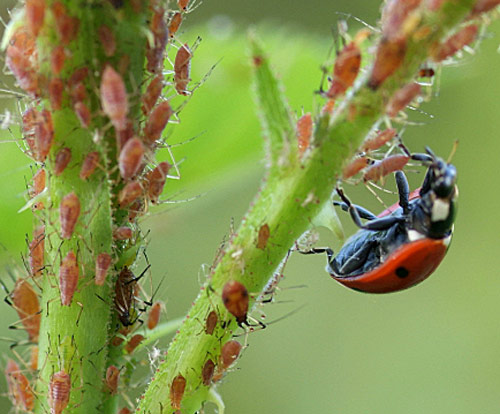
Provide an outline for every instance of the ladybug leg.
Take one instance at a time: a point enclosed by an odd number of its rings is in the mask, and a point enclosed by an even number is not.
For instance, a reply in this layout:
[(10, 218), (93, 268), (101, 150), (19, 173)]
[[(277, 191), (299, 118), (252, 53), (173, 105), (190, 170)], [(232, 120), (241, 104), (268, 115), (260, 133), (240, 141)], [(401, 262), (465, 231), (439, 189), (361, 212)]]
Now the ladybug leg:
[[(373, 220), (377, 219), (377, 216), (366, 209), (358, 205), (352, 204), (352, 207), (356, 209), (360, 218), (362, 218), (368, 220)], [(335, 206), (339, 206), (343, 209), (341, 210), (348, 212), (350, 207), (346, 204), (347, 203), (334, 201), (333, 203)]]
[(356, 209), (345, 195), (342, 189), (337, 188), (337, 192), (341, 198), (344, 203), (348, 206), (348, 210), (354, 222), (359, 228), (371, 231), (376, 231), (387, 230), (396, 224), (404, 222), (404, 217), (400, 216), (390, 216), (376, 219), (372, 220), (367, 223), (363, 224), (360, 215)]
[[(372, 252), (376, 242), (369, 242), (371, 243), (366, 243), (360, 248), (344, 262), (342, 266), (338, 270), (339, 275), (347, 275), (361, 268), (366, 261), (370, 252)], [(337, 273), (333, 271), (333, 269), (328, 269), (330, 274), (334, 274)], [(331, 263), (329, 263), (330, 268), (331, 268)]]
[(405, 215), (409, 213), (409, 192), (410, 192), (408, 183), (407, 179), (405, 175), (402, 171), (398, 171), (395, 173), (395, 177), (398, 190), (399, 198), (399, 204), (402, 208)]

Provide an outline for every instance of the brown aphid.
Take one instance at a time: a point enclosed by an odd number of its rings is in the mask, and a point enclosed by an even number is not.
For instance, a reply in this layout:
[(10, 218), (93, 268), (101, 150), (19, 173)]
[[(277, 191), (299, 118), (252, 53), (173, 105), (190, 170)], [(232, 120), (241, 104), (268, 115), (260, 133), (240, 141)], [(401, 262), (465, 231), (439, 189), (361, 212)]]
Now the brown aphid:
[(16, 79), (20, 87), (27, 92), (35, 96), (39, 96), (39, 89), (38, 76), (36, 71), (37, 51), (35, 47), (35, 38), (30, 34), (23, 27), (19, 27), (14, 33), (9, 42), (6, 52), (6, 64)]
[(127, 141), (134, 137), (135, 132), (134, 131), (134, 126), (132, 121), (127, 119), (125, 127), (123, 130), (115, 130), (115, 133), (118, 151), (121, 151)]
[(60, 1), (56, 1), (52, 4), (51, 8), (55, 21), (56, 30), (58, 34), (60, 40), (63, 45), (66, 45), (72, 41), (76, 36), (78, 32), (79, 26), (80, 21), (76, 18), (69, 16), (66, 6)]
[(67, 147), (65, 147), (60, 150), (57, 153), (55, 157), (54, 168), (54, 173), (57, 177), (58, 176), (64, 171), (71, 160), (72, 152), (71, 154), (71, 149)]
[(221, 350), (221, 354), (219, 360), (217, 371), (213, 377), (213, 381), (216, 382), (220, 380), (224, 374), (224, 373), (236, 360), (241, 352), (242, 346), (239, 342), (235, 340), (231, 340), (224, 344)]
[(343, 168), (342, 177), (343, 179), (347, 179), (352, 177), (358, 173), (363, 169), (368, 166), (369, 162), (368, 158), (363, 156), (360, 156), (356, 157), (351, 161)]
[(36, 343), (38, 340), (40, 324), (40, 307), (37, 295), (32, 286), (24, 279), (17, 279), (14, 289), (11, 296), (14, 307), (22, 323), (28, 334), (29, 340)]
[(404, 168), (411, 158), (411, 157), (406, 155), (400, 154), (395, 154), (378, 161), (376, 161), (368, 167), (363, 175), (363, 179), (365, 182), (370, 181), (378, 181), (389, 174), (396, 171), (401, 170)]
[(106, 279), (108, 272), (110, 266), (112, 262), (112, 257), (108, 253), (104, 252), (98, 255), (96, 259), (95, 283), (95, 285), (102, 286)]
[(158, 75), (150, 82), (142, 98), (143, 105), (142, 106), (142, 111), (145, 116), (152, 110), (159, 98), (161, 94), (163, 87), (163, 75)]
[(52, 78), (49, 83), (48, 88), (49, 98), (51, 106), (53, 110), (60, 110), (62, 106), (62, 102), (64, 89), (64, 85), (63, 81), (59, 78)]
[(21, 372), (20, 368), (16, 362), (10, 359), (9, 358), (5, 371), (8, 386), (9, 394), (15, 407), (30, 412), (34, 410), (34, 393), (30, 386), (29, 381), (25, 375)]
[(107, 368), (105, 380), (106, 385), (108, 389), (111, 394), (115, 394), (117, 393), (120, 374), (120, 370), (116, 367), (112, 365)]
[(346, 45), (336, 58), (334, 68), (331, 86), (325, 94), (328, 98), (334, 99), (344, 94), (346, 90), (352, 86), (359, 72), (361, 64), (361, 52), (359, 47), (354, 40)]
[(146, 143), (150, 145), (154, 144), (156, 140), (160, 138), (163, 131), (167, 124), (169, 119), (173, 113), (173, 111), (168, 101), (164, 101), (154, 108), (152, 112), (149, 114), (144, 130), (144, 139)]
[(129, 408), (125, 407), (123, 407), (119, 412), (118, 414), (132, 414), (132, 412)]
[(45, 188), (46, 186), (46, 172), (44, 168), (41, 168), (33, 177), (33, 184), (32, 188), (31, 197), (34, 197), (41, 193)]
[(105, 25), (101, 25), (98, 30), (98, 34), (104, 53), (108, 57), (113, 56), (116, 50), (116, 42), (114, 34), (111, 28)]
[(236, 280), (231, 280), (224, 285), (222, 293), (222, 300), (226, 308), (236, 319), (239, 325), (246, 323), (249, 304), (249, 295), (245, 286)]
[(41, 275), (44, 267), (44, 252), (45, 230), (45, 226), (41, 226), (35, 230), (34, 236), (32, 240), (29, 245), (29, 263), (31, 274), (34, 277)]
[(77, 84), (81, 83), (85, 80), (88, 75), (89, 71), (88, 67), (82, 67), (80, 68), (75, 70), (71, 76), (68, 82), (71, 88), (74, 88)]
[(182, 13), (178, 12), (176, 12), (171, 19), (168, 28), (169, 35), (172, 39), (178, 30), (182, 22)]
[(136, 322), (137, 318), (135, 306), (135, 292), (138, 280), (142, 277), (149, 267), (145, 269), (140, 276), (136, 277), (130, 269), (125, 266), (120, 272), (115, 284), (115, 296), (114, 300), (115, 308), (118, 314), (120, 321), (124, 327), (130, 327)]
[(176, 91), (181, 95), (188, 95), (187, 86), (190, 80), (190, 64), (192, 56), (192, 52), (187, 44), (184, 44), (177, 52), (174, 63), (174, 83)]
[(335, 107), (336, 100), (332, 99), (329, 99), (322, 108), (321, 111), (321, 115), (323, 115), (327, 114), (332, 115)]
[(266, 223), (259, 228), (259, 229), (256, 247), (263, 250), (266, 248), (268, 240), (270, 236), (270, 230), (269, 225)]
[(409, 103), (418, 95), (419, 95), (421, 90), (421, 86), (417, 83), (411, 83), (406, 85), (394, 93), (392, 97), (386, 107), (386, 113), (390, 118), (395, 117), (400, 111), (404, 110)]
[(78, 197), (74, 192), (70, 192), (72, 193), (65, 195), (61, 201), (60, 208), (61, 236), (64, 239), (69, 239), (72, 237), (78, 218), (80, 214), (80, 202)]
[(50, 414), (62, 414), (63, 410), (67, 407), (69, 401), (71, 389), (71, 380), (70, 375), (63, 370), (54, 373), (50, 379), (48, 397), (48, 401), (50, 409)]
[(63, 68), (66, 58), (66, 54), (64, 45), (55, 46), (51, 53), (50, 57), (51, 67), (52, 73), (55, 75), (59, 75)]
[(299, 154), (303, 155), (309, 145), (312, 134), (312, 129), (313, 125), (311, 113), (307, 113), (298, 119), (296, 127), (297, 133), (297, 137)]
[(80, 101), (81, 102), (76, 102), (74, 105), (74, 110), (76, 115), (79, 120), (82, 127), (84, 128), (88, 128), (90, 124), (91, 120), (91, 114), (89, 109), (85, 103)]
[(174, 378), (170, 387), (170, 399), (171, 407), (176, 410), (180, 410), (181, 404), (185, 389), (186, 385), (186, 379), (180, 374)]
[(148, 329), (152, 330), (153, 329), (158, 325), (161, 314), (162, 306), (163, 306), (161, 302), (155, 302), (152, 306), (149, 312), (147, 323), (147, 325)]
[(400, 67), (403, 62), (406, 52), (406, 41), (404, 38), (400, 38), (391, 40), (383, 36), (377, 48), (374, 64), (368, 85), (371, 89), (375, 90), (390, 76)]
[(89, 153), (83, 161), (79, 176), (82, 180), (86, 180), (87, 179), (92, 175), (96, 168), (98, 164), (99, 160), (99, 153), (98, 151), (94, 151)]
[(145, 150), (143, 144), (141, 140), (135, 137), (127, 141), (120, 152), (119, 159), (119, 168), (122, 178), (126, 180), (130, 179), (136, 175), (139, 171), (142, 165)]
[(45, 6), (46, 8), (45, 0), (26, 0), (25, 5), (25, 12), (27, 27), (31, 34), (35, 37), (37, 37), (43, 25), (45, 14)]
[(163, 191), (168, 173), (171, 167), (171, 165), (167, 162), (160, 162), (156, 168), (151, 171), (147, 173), (146, 177), (148, 197), (153, 203), (157, 202), (159, 197)]
[(146, 203), (144, 198), (139, 198), (134, 202), (130, 205), (129, 210), (129, 217), (128, 215), (129, 222), (133, 222), (137, 216), (140, 216), (144, 214), (145, 210)]
[(118, 197), (118, 201), (121, 208), (124, 208), (131, 204), (138, 198), (143, 194), (143, 189), (139, 181), (129, 181), (125, 186), (120, 192)]
[(116, 240), (126, 240), (131, 239), (133, 235), (133, 230), (129, 227), (125, 226), (121, 226), (116, 228), (113, 232), (113, 238)]
[(212, 310), (208, 315), (205, 324), (205, 333), (208, 335), (212, 335), (214, 331), (216, 326), (217, 326), (218, 318), (217, 314), (215, 310)]
[(51, 114), (47, 109), (44, 109), (40, 112), (38, 112), (34, 128), (34, 138), (35, 142), (36, 154), (35, 158), (40, 161), (44, 161), (46, 158), (51, 148), (53, 141), (54, 133), (54, 129)]
[(36, 371), (38, 368), (38, 360), (39, 350), (38, 345), (33, 345), (31, 346), (30, 357), (30, 363), (29, 365), (31, 370)]
[(153, 14), (150, 26), (150, 29), (154, 36), (154, 42), (152, 46), (148, 43), (146, 52), (147, 64), (147, 70), (153, 73), (161, 73), (163, 66), (163, 62), (166, 45), (168, 41), (168, 30), (165, 18), (165, 8), (156, 8)]
[(130, 339), (125, 346), (125, 351), (129, 354), (131, 354), (144, 339), (144, 336), (139, 334), (134, 334)]
[(122, 130), (126, 128), (127, 115), (129, 110), (128, 101), (125, 85), (120, 74), (113, 69), (110, 65), (107, 65), (104, 70), (102, 76), (100, 88), (101, 98), (101, 104), (104, 112), (110, 119), (115, 129)]
[(72, 103), (74, 104), (79, 102), (83, 102), (87, 97), (87, 91), (85, 86), (83, 82), (76, 82), (72, 87), (70, 92), (71, 98)]
[(177, 1), (179, 9), (186, 11), (188, 7), (190, 0), (179, 0)]
[(432, 54), (433, 59), (438, 62), (445, 60), (447, 58), (452, 56), (460, 50), (465, 46), (473, 42), (477, 36), (478, 30), (478, 26), (474, 23), (463, 28), (449, 38), (435, 50)]
[(397, 37), (404, 36), (404, 27), (410, 15), (420, 4), (423, 0), (388, 0), (386, 3), (382, 11), (381, 26), (382, 24), (382, 33), (384, 37), (393, 39)]
[[(392, 128), (387, 128), (386, 130), (380, 131), (375, 135), (366, 139), (361, 145), (360, 150), (364, 152), (373, 151), (378, 149), (390, 141), (395, 137), (397, 133), (396, 129)], [(366, 162), (365, 165), (366, 167)]]
[(203, 383), (205, 386), (209, 386), (211, 382), (214, 375), (215, 367), (215, 363), (210, 359), (208, 359), (204, 365), (202, 369), (202, 379)]
[(59, 273), (59, 282), (60, 288), (61, 302), (63, 306), (70, 306), (75, 292), (77, 287), (79, 276), (79, 269), (76, 256), (73, 251), (70, 251), (62, 261), (60, 266)]
[(491, 10), (497, 6), (500, 5), (500, 0), (477, 0), (471, 12), (471, 16), (475, 16), (479, 14), (487, 12)]

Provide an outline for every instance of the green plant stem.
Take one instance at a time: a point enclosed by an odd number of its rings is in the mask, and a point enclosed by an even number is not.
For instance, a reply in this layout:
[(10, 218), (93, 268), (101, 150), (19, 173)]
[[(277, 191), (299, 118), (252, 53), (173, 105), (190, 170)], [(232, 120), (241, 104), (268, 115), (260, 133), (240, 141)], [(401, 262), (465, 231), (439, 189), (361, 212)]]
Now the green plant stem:
[[(182, 413), (195, 413), (206, 400), (210, 388), (203, 385), (201, 376), (202, 368), (208, 359), (218, 362), (222, 345), (230, 339), (236, 327), (236, 322), (223, 306), (220, 297), (224, 284), (231, 280), (237, 280), (243, 283), (250, 292), (261, 292), (296, 239), (308, 229), (318, 213), (330, 200), (330, 196), (343, 163), (350, 158), (369, 131), (382, 118), (387, 100), (400, 88), (412, 80), (421, 64), (427, 60), (432, 46), (446, 38), (448, 31), (459, 24), (471, 8), (472, 0), (447, 2), (442, 9), (435, 13), (425, 12), (412, 30), (407, 33), (408, 44), (403, 64), (375, 91), (366, 86), (369, 73), (358, 80), (353, 90), (342, 102), (332, 116), (323, 115), (317, 120), (311, 152), (302, 161), (292, 157), (289, 165), (281, 169), (271, 166), (271, 173), (256, 200), (196, 300), (179, 332), (171, 343), (166, 358), (140, 402), (138, 412), (145, 414), (170, 413), (174, 411), (169, 396), (173, 378), (180, 374), (186, 378), (186, 387), (182, 400)], [(267, 78), (262, 75), (268, 64), (257, 43), (252, 40), (252, 56), (256, 64), (257, 82)], [(202, 328), (209, 312), (215, 308), (220, 319), (216, 329), (212, 335), (206, 334)], [(256, 247), (259, 230), (265, 223), (269, 226), (270, 236), (264, 249)], [(267, 101), (261, 106), (266, 108), (273, 99), (280, 107), (287, 108), (280, 97), (275, 94), (269, 99), (261, 94), (258, 99)], [(282, 131), (270, 135), (290, 138), (285, 121)], [(414, 34), (421, 28), (428, 28), (428, 35), (423, 38)], [(284, 146), (272, 141), (269, 149), (277, 148), (281, 152)], [(267, 84), (257, 85), (257, 93), (273, 85)], [(269, 159), (278, 160), (283, 153), (271, 153)]]

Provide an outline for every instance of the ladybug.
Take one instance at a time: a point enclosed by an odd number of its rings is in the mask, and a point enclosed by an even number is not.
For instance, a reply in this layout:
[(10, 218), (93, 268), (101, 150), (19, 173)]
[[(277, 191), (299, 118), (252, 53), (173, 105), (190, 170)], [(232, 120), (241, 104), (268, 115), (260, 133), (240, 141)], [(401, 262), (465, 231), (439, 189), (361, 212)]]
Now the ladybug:
[[(454, 166), (435, 156), (430, 149), (426, 148), (426, 154), (415, 154), (410, 158), (421, 161), (429, 167), (420, 191), (410, 193), (407, 179), (402, 171), (397, 171), (395, 175), (400, 202), (376, 216), (362, 207), (352, 204), (341, 189), (336, 189), (342, 201), (333, 203), (349, 213), (360, 230), (348, 239), (336, 256), (331, 249), (312, 249), (304, 254), (326, 253), (328, 258), (327, 270), (334, 279), (345, 286), (358, 291), (369, 293), (388, 293), (402, 290), (418, 284), (428, 277), (438, 266), (445, 256), (452, 237), (458, 191), (456, 184), (457, 172)], [(360, 219), (366, 219), (365, 224)]]

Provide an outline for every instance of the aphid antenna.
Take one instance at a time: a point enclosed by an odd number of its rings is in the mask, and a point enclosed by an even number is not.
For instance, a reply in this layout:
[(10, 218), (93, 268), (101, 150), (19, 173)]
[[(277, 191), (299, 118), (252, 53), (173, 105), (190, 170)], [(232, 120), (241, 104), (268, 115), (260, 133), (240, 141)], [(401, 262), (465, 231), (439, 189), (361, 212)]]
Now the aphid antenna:
[[(165, 204), (180, 204), (193, 201), (198, 199), (207, 195), (211, 191), (208, 191), (198, 194), (194, 196), (182, 199), (178, 199), (174, 200), (175, 195), (178, 195), (184, 191), (179, 191), (179, 192), (175, 194), (171, 197), (167, 199), (163, 200), (161, 200), (157, 203), (158, 205)], [(173, 210), (171, 209), (163, 211), (159, 211), (156, 213), (151, 214), (153, 215), (159, 215), (167, 212)]]
[(370, 181), (366, 184), (370, 185), (378, 190), (382, 191), (383, 192), (388, 194), (395, 195), (398, 193), (396, 192), (395, 192), (379, 185), (373, 182)]
[[(380, 197), (371, 187), (372, 186), (367, 185), (365, 186), (368, 190), (379, 202), (386, 210), (388, 207), (386, 204)], [(379, 187), (377, 186), (377, 188), (381, 188)]]
[(340, 12), (336, 11), (335, 14), (346, 17), (346, 21), (347, 21), (352, 18), (354, 20), (376, 33), (381, 33), (381, 30), (373, 26), (372, 26), (363, 20), (355, 16), (350, 13)]

